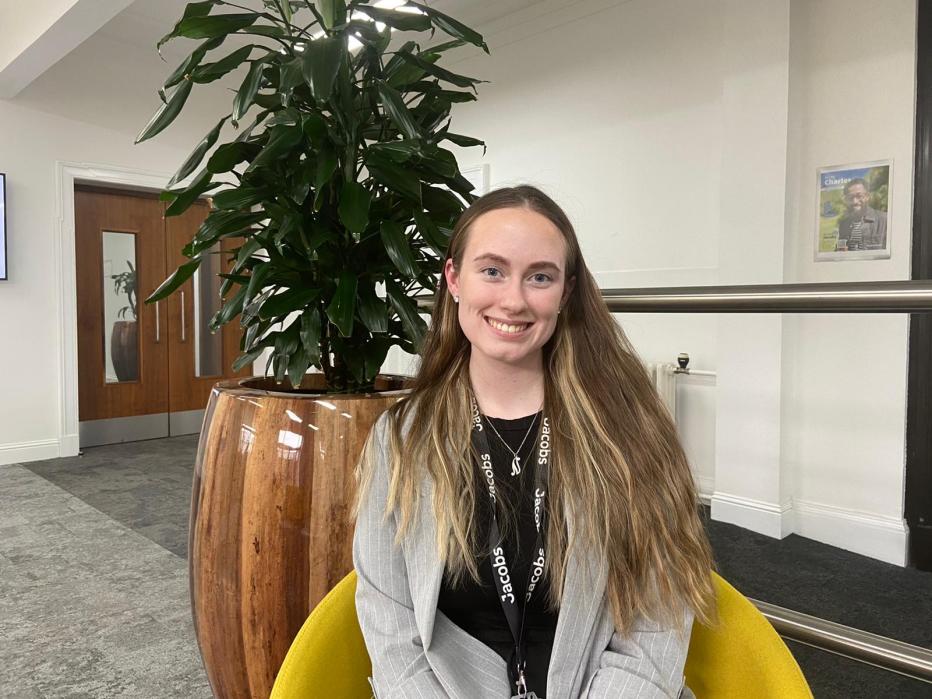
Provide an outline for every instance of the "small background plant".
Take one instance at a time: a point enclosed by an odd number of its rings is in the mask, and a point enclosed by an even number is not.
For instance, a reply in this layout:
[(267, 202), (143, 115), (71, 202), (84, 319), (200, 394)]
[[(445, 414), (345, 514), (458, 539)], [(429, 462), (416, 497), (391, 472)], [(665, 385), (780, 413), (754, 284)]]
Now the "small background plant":
[(136, 271), (131, 262), (127, 261), (129, 271), (120, 273), (115, 275), (111, 275), (114, 285), (114, 293), (118, 295), (123, 294), (127, 295), (128, 305), (121, 308), (117, 314), (119, 318), (125, 318), (128, 311), (131, 315), (133, 321), (137, 320), (136, 296), (137, 292), (137, 278)]

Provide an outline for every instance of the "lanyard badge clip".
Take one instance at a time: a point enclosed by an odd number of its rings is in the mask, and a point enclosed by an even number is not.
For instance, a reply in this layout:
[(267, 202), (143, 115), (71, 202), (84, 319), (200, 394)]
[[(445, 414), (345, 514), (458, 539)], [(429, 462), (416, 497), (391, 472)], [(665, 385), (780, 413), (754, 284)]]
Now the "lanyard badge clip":
[(528, 697), (526, 680), (524, 672), (524, 663), (518, 668), (518, 676), (516, 682), (517, 692), (516, 696), (522, 699)]

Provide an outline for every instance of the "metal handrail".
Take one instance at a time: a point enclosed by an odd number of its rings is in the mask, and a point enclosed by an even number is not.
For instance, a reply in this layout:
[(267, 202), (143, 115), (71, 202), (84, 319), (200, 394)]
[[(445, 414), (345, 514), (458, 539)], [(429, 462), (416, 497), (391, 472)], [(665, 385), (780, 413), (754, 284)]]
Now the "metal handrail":
[(771, 623), (779, 634), (785, 638), (792, 640), (919, 680), (932, 683), (932, 650), (875, 634), (757, 600), (750, 600)]
[(605, 289), (602, 293), (611, 312), (744, 312), (767, 313), (798, 312), (891, 313), (913, 311), (932, 311), (932, 282), (923, 280), (886, 281), (697, 287), (643, 288), (633, 289)]
[[(634, 312), (743, 313), (887, 313), (932, 311), (932, 281), (920, 280), (882, 281), (678, 287), (603, 289), (602, 295), (611, 312)], [(418, 306), (428, 313), (432, 308), (434, 299), (431, 295), (417, 297)]]

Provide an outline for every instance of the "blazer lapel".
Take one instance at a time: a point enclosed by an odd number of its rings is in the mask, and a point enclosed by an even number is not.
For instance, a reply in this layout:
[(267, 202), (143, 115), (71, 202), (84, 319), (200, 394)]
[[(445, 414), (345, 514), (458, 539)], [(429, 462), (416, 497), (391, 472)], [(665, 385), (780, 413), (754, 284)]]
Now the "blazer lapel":
[[(590, 651), (589, 646), (594, 625), (601, 612), (607, 577), (607, 572), (604, 560), (597, 557), (586, 557), (571, 549), (568, 561), (562, 602), (558, 617), (548, 676), (548, 699), (574, 699), (579, 693), (579, 685), (582, 681), (580, 674), (585, 672), (584, 663)], [(573, 522), (567, 508), (568, 533), (572, 536)]]

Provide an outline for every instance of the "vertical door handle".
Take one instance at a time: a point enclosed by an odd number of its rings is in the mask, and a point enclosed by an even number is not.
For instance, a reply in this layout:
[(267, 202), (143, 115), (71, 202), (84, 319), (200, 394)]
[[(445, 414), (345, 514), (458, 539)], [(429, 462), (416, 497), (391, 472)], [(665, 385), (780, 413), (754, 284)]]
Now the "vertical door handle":
[(186, 342), (186, 314), (185, 297), (185, 293), (182, 289), (180, 302), (181, 306), (181, 342)]
[(160, 303), (158, 300), (155, 304), (155, 342), (156, 344), (160, 343), (160, 308), (159, 310)]

